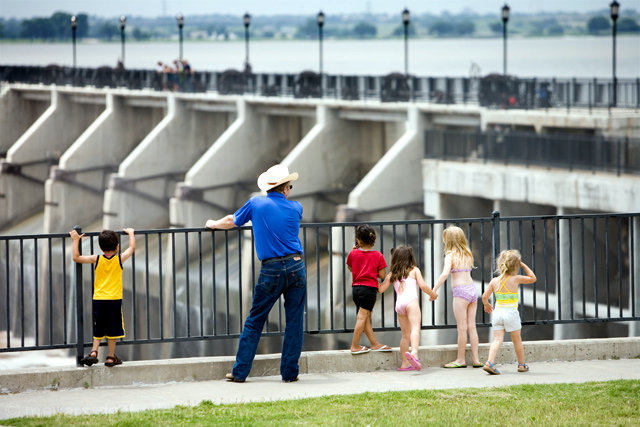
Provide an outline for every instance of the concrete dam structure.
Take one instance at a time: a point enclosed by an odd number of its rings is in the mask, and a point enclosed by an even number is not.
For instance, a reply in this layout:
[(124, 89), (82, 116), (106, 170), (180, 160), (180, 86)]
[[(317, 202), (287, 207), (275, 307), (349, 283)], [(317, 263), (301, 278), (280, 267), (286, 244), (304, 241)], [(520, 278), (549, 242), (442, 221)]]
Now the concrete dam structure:
[[(640, 211), (640, 174), (634, 173), (544, 166), (486, 160), (484, 150), (472, 149), (462, 158), (428, 156), (433, 132), (516, 132), (534, 135), (578, 135), (604, 139), (640, 139), (640, 113), (630, 109), (567, 110), (563, 109), (501, 110), (473, 105), (447, 105), (424, 102), (393, 102), (279, 98), (251, 95), (192, 94), (138, 90), (61, 87), (41, 85), (6, 84), (0, 93), (0, 234), (65, 233), (78, 223), (87, 231), (133, 227), (137, 229), (202, 227), (207, 218), (217, 218), (237, 210), (257, 189), (256, 177), (274, 163), (283, 163), (301, 175), (291, 196), (304, 206), (303, 222), (382, 221), (485, 217), (495, 210), (506, 216)], [(432, 270), (441, 268), (441, 227), (432, 235), (423, 238), (436, 247)], [(329, 251), (335, 262), (342, 262), (340, 239), (322, 236), (320, 245), (335, 245)], [(196, 349), (170, 350), (166, 357), (208, 352), (205, 344), (192, 344)], [(640, 148), (633, 144), (620, 155), (640, 165)], [(250, 262), (244, 262), (230, 275), (254, 274)], [(343, 280), (323, 264), (316, 273)], [(573, 337), (562, 325), (557, 326), (557, 337)], [(162, 245), (165, 251), (180, 252), (179, 260), (187, 249)], [(160, 269), (134, 272), (136, 276), (160, 274)], [(250, 254), (251, 239), (237, 243), (247, 247), (243, 254)], [(449, 338), (454, 331), (437, 331), (432, 334)], [(242, 294), (248, 305), (251, 293), (246, 289)], [(573, 238), (561, 230), (562, 240)], [(627, 333), (638, 335), (635, 325)], [(192, 261), (188, 256), (180, 269)], [(158, 288), (152, 297), (160, 298)], [(602, 230), (590, 230), (598, 236)], [(634, 219), (636, 233), (640, 226)]]

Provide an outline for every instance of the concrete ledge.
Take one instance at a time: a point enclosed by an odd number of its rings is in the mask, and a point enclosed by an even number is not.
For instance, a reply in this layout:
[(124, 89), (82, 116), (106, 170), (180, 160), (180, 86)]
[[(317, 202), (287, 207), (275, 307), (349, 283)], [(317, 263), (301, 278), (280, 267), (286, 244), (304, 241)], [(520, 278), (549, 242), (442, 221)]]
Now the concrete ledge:
[[(119, 367), (107, 368), (101, 364), (88, 368), (40, 368), (0, 371), (0, 393), (15, 393), (33, 390), (72, 388), (88, 388), (174, 382), (186, 382), (222, 379), (226, 373), (231, 371), (235, 358), (231, 356), (225, 356), (126, 362)], [(552, 341), (533, 341), (524, 343), (526, 363), (544, 362), (640, 358), (640, 337)], [(346, 350), (304, 352), (300, 360), (300, 373), (367, 372), (395, 369), (400, 363), (401, 356), (398, 347), (389, 352), (374, 352), (353, 356)], [(426, 346), (420, 348), (420, 358), (423, 366), (440, 366), (456, 358), (456, 345)], [(251, 373), (252, 377), (279, 375), (280, 363), (280, 354), (256, 355)], [(509, 342), (502, 345), (497, 358), (497, 363), (517, 363), (513, 345)], [(489, 344), (481, 344), (479, 350), (480, 359), (484, 361), (487, 357)], [(467, 363), (471, 363), (470, 350), (467, 346)]]

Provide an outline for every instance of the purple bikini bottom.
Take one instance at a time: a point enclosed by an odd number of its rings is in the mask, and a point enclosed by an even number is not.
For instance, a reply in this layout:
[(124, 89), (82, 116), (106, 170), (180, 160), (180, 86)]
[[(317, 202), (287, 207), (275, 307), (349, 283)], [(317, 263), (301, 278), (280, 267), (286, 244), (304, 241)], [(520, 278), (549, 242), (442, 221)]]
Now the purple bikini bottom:
[(474, 284), (469, 284), (465, 285), (454, 286), (452, 289), (453, 296), (462, 298), (472, 303), (477, 302), (478, 295)]

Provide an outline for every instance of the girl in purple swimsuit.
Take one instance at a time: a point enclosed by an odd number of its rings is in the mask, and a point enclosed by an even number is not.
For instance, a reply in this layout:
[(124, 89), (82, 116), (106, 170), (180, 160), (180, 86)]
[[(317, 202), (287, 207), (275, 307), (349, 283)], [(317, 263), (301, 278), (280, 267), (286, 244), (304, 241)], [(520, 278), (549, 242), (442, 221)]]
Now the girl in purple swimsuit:
[[(434, 301), (437, 297), (436, 293), (431, 290), (425, 282), (420, 270), (417, 266), (411, 247), (401, 245), (391, 250), (391, 258), (390, 273), (386, 275), (385, 279), (379, 287), (378, 292), (383, 293), (392, 282), (397, 295), (395, 308), (402, 335), (400, 346), (402, 361), (398, 371), (420, 370), (419, 352), (421, 312), (418, 300), (417, 285), (430, 296), (430, 301)], [(409, 353), (409, 343), (412, 347)]]
[(433, 288), (436, 292), (446, 280), (451, 273), (452, 280), (453, 308), (457, 326), (458, 336), (457, 342), (458, 346), (457, 360), (444, 364), (444, 368), (466, 368), (465, 354), (468, 334), (471, 348), (473, 367), (478, 368), (483, 366), (479, 359), (478, 350), (478, 336), (475, 322), (478, 296), (476, 288), (471, 277), (474, 261), (473, 256), (468, 246), (467, 240), (462, 229), (455, 226), (449, 226), (443, 232), (443, 237), (445, 256), (443, 269)]

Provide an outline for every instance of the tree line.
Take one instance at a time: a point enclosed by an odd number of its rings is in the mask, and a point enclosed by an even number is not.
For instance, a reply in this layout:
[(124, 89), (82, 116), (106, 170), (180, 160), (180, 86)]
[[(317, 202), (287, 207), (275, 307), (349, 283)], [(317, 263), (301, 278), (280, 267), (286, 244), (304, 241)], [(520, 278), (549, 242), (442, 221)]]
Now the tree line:
[[(497, 36), (502, 34), (503, 24), (497, 16), (467, 14), (453, 15), (445, 14), (438, 16), (427, 14), (413, 16), (407, 29), (410, 36), (457, 37), (480, 36)], [(611, 19), (605, 15), (573, 14), (569, 20), (563, 16), (543, 15), (518, 15), (511, 18), (509, 24), (509, 34), (531, 36), (573, 34), (587, 34), (604, 35), (611, 32)], [(371, 38), (402, 37), (405, 29), (398, 16), (381, 15), (356, 17), (345, 15), (333, 18), (328, 16), (323, 30), (326, 38)], [(65, 40), (72, 38), (70, 21), (72, 14), (65, 12), (56, 12), (49, 17), (36, 17), (22, 20), (12, 19), (0, 19), (0, 38), (18, 39)], [(257, 38), (286, 38), (309, 39), (318, 37), (318, 26), (315, 17), (293, 16), (254, 17), (251, 24), (251, 36)], [(227, 39), (244, 37), (244, 28), (240, 17), (228, 15), (186, 16), (184, 31), (185, 38), (208, 38)], [(170, 38), (177, 33), (175, 17), (146, 18), (132, 17), (127, 19), (127, 37), (138, 40)], [(119, 22), (114, 18), (108, 19), (88, 16), (85, 12), (76, 15), (77, 21), (76, 34), (78, 38), (90, 37), (109, 41), (118, 38), (120, 33)], [(628, 16), (618, 19), (617, 28), (618, 33), (640, 33), (636, 11), (631, 11)]]

